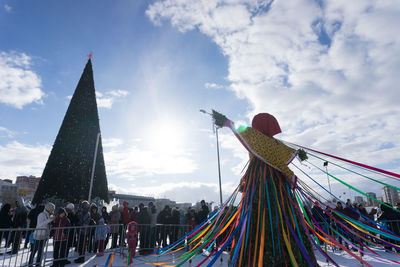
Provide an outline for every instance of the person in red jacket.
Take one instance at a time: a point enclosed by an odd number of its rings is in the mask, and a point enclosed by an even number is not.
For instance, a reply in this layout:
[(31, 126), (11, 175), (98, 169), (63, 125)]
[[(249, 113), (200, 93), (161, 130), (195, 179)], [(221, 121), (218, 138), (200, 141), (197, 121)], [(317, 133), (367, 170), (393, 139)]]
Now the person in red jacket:
[(67, 216), (67, 212), (64, 208), (60, 208), (54, 221), (53, 226), (55, 227), (53, 239), (54, 240), (53, 263), (52, 267), (64, 267), (65, 263), (64, 259), (65, 259), (66, 255), (68, 235), (68, 228), (65, 228), (70, 226), (70, 222)]
[(131, 217), (129, 212), (128, 205), (129, 203), (126, 201), (124, 201), (123, 204), (123, 221), (125, 225), (129, 224), (130, 220), (131, 222)]

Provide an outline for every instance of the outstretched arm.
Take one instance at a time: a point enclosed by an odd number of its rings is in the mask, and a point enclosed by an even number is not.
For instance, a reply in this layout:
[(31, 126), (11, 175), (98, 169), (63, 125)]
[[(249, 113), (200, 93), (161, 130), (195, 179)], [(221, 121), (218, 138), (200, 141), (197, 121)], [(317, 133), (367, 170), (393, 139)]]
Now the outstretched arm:
[(297, 155), (297, 151), (285, 145), (281, 142), (264, 134), (253, 128), (249, 127), (242, 127), (236, 128), (233, 122), (229, 120), (226, 116), (213, 110), (213, 116), (215, 123), (219, 127), (229, 127), (233, 131), (235, 135), (248, 151), (253, 155), (286, 175), (287, 177), (292, 179), (294, 175), (292, 171), (287, 166), (293, 159)]

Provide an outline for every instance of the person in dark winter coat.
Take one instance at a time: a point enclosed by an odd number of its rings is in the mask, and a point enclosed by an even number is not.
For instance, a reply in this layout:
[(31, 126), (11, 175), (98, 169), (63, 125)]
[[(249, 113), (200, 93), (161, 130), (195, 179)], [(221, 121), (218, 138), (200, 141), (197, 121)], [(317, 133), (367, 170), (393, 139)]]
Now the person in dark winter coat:
[(10, 212), (11, 206), (11, 205), (7, 203), (3, 205), (0, 211), (0, 243), (0, 245), (3, 239), (7, 240), (6, 241), (6, 243), (5, 247), (7, 247), (8, 240), (9, 236), (9, 230), (4, 230), (6, 231), (1, 230), (2, 229), (12, 228), (12, 221)]
[(101, 216), (98, 211), (98, 208), (96, 204), (94, 203), (92, 203), (90, 210), (90, 221), (89, 225), (93, 227), (90, 227), (90, 228), (88, 240), (88, 251), (96, 253), (95, 238), (94, 239), (95, 231), (96, 227), (93, 226), (97, 225), (99, 220), (100, 220)]
[(196, 222), (195, 219), (196, 217), (195, 210), (189, 207), (185, 215), (186, 226), (187, 224), (188, 226), (188, 232), (192, 231), (196, 226)]
[(137, 222), (138, 208), (139, 207), (134, 207), (130, 215), (130, 220), (133, 221)]
[(22, 233), (21, 228), (26, 228), (27, 224), (27, 215), (28, 213), (26, 208), (24, 205), (24, 201), (22, 197), (18, 197), (20, 198), (16, 201), (16, 208), (13, 220), (13, 228), (17, 228), (14, 232), (12, 240), (13, 240), (12, 249), (11, 254), (16, 254), (18, 253), (21, 241)]
[(107, 211), (107, 209), (104, 205), (102, 208), (101, 214), (102, 212), (102, 215), (101, 215), (104, 220), (105, 225), (106, 224), (109, 224), (110, 220), (110, 217)]
[(110, 215), (110, 220), (109, 224), (111, 224), (110, 231), (110, 232), (112, 236), (112, 243), (111, 248), (116, 248), (117, 246), (118, 237), (119, 233), (119, 227), (118, 225), (120, 221), (121, 215), (121, 214), (118, 209), (119, 209), (118, 205), (114, 205), (112, 208), (112, 210), (109, 215)]
[(168, 224), (172, 223), (171, 222), (171, 211), (169, 206), (167, 204), (159, 214), (157, 220), (159, 224), (163, 224), (161, 225), (160, 234), (160, 242), (159, 246), (166, 247), (167, 245), (167, 237), (169, 234), (169, 230), (170, 228)]
[(74, 262), (77, 263), (83, 263), (85, 260), (84, 256), (85, 248), (85, 244), (87, 239), (88, 233), (88, 228), (90, 221), (90, 215), (89, 211), (90, 205), (88, 201), (82, 201), (80, 210), (77, 215), (78, 220), (78, 224), (77, 224), (80, 228), (78, 231), (78, 247), (77, 249), (79, 254), (79, 258), (75, 259)]
[[(73, 228), (68, 228), (68, 236), (66, 254), (66, 258), (68, 258), (70, 249), (75, 243), (77, 233), (77, 229), (75, 228), (78, 224), (78, 219), (75, 212), (75, 207), (73, 203), (70, 203), (66, 205), (66, 208), (67, 216), (70, 222), (71, 227), (75, 227)], [(70, 261), (66, 259), (64, 262), (66, 263), (64, 264), (68, 264), (72, 263)]]
[(156, 240), (157, 215), (157, 210), (153, 203), (151, 202), (149, 202), (148, 210), (150, 219), (150, 236), (149, 251), (153, 251), (155, 246)]
[(126, 225), (124, 223), (124, 208), (123, 206), (119, 206), (120, 217), (119, 224), (120, 224), (119, 229), (119, 237), (120, 235), (119, 241), (119, 245), (120, 247), (125, 246), (125, 242), (123, 236), (124, 236), (124, 232), (126, 228)]
[(173, 242), (177, 241), (179, 232), (180, 214), (177, 208), (173, 208), (171, 214), (171, 221), (170, 223), (172, 224), (170, 228), (171, 233), (170, 234), (170, 239), (171, 237), (170, 243), (175, 243)]
[(349, 202), (349, 199), (347, 203), (346, 201), (346, 206), (343, 211), (344, 214), (350, 217), (355, 220), (358, 220), (360, 216), (358, 212), (357, 214), (356, 208), (353, 208), (351, 204), (351, 202)]
[[(333, 212), (333, 216), (340, 222), (343, 222), (342, 218), (338, 215), (341, 214), (344, 214), (344, 211), (343, 206), (341, 202), (337, 202), (334, 210), (340, 214), (338, 214), (334, 213)], [(342, 236), (345, 233), (342, 226), (337, 222), (336, 221), (335, 226), (334, 224), (335, 228), (340, 235), (338, 237), (338, 241), (341, 245), (343, 240)], [(340, 249), (341, 251), (341, 248)]]
[[(109, 213), (107, 212), (107, 208), (104, 206), (103, 205), (101, 212), (102, 215), (101, 215), (104, 221), (104, 224), (109, 224), (111, 219)], [(106, 237), (104, 247), (106, 248), (111, 234), (109, 233), (111, 232), (109, 232)]]
[[(36, 228), (38, 215), (42, 212), (44, 211), (44, 207), (45, 207), (43, 203), (38, 203), (34, 209), (30, 210), (30, 211), (28, 214), (29, 224), (29, 228), (33, 228), (32, 229)], [(34, 230), (28, 230), (26, 236), (25, 243), (25, 247), (26, 249), (29, 242), (29, 237), (33, 231)]]
[(197, 225), (201, 224), (203, 221), (207, 219), (209, 213), (209, 209), (207, 205), (206, 205), (204, 200), (201, 201), (201, 206), (200, 210), (197, 214), (196, 221)]
[(143, 255), (147, 253), (150, 247), (150, 222), (151, 222), (150, 218), (149, 213), (146, 207), (141, 203), (139, 206), (140, 209), (137, 218), (139, 226), (140, 242), (140, 249), (139, 254)]
[[(398, 216), (396, 211), (389, 207), (387, 207), (392, 205), (388, 204), (390, 203), (385, 203), (389, 206), (383, 205), (383, 204), (380, 205), (381, 213), (378, 217), (377, 219), (380, 224), (384, 227), (396, 234), (399, 234), (399, 230), (397, 226), (397, 222), (395, 222)], [(382, 239), (388, 242), (392, 243), (396, 243), (397, 242), (386, 237), (382, 237)], [(386, 251), (392, 251), (392, 247), (388, 245), (383, 246), (385, 247)]]

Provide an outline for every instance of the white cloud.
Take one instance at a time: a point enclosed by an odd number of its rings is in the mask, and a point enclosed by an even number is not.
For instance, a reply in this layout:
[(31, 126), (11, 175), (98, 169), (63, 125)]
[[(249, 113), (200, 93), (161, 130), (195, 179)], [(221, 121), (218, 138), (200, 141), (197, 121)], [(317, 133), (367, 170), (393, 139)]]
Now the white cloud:
[(234, 174), (240, 176), (243, 169), (249, 159), (249, 156), (247, 151), (235, 136), (231, 133), (223, 133), (225, 134), (220, 133), (219, 135), (219, 139), (221, 148), (231, 150), (232, 152), (232, 156), (236, 158), (240, 159), (240, 163), (234, 166), (232, 170)]
[(96, 99), (98, 107), (102, 107), (104, 108), (111, 109), (114, 102), (118, 101), (129, 94), (129, 92), (124, 90), (110, 90), (112, 91), (108, 91), (105, 93), (104, 94), (96, 91)]
[(229, 60), (229, 72), (227, 80), (231, 82), (230, 88), (241, 98), (246, 98), (251, 105), (250, 117), (257, 112), (268, 112), (274, 114), (280, 122), (283, 133), (281, 138), (342, 156), (374, 165), (385, 164), (393, 164), (400, 161), (400, 140), (398, 136), (400, 125), (398, 118), (400, 114), (400, 91), (397, 86), (400, 82), (400, 36), (395, 32), (400, 25), (400, 3), (394, 2), (388, 3), (372, 1), (329, 1), (320, 6), (318, 1), (305, 0), (301, 1), (213, 1), (202, 0), (178, 1), (165, 0), (151, 4), (146, 13), (155, 24), (161, 24), (163, 20), (168, 20), (181, 31), (197, 29), (212, 39), (221, 49), (223, 53)]
[(214, 83), (207, 83), (209, 82), (205, 83), (205, 87), (207, 88), (211, 88), (218, 89), (224, 88), (224, 86)]
[(126, 96), (130, 93), (128, 91), (122, 90), (111, 90), (113, 91), (108, 91), (106, 94), (116, 97), (121, 97)]
[(4, 8), (6, 11), (6, 12), (10, 13), (12, 11), (12, 7), (6, 4), (4, 4)]
[(2, 178), (15, 179), (16, 176), (23, 175), (30, 175), (41, 176), (43, 170), (51, 150), (51, 146), (47, 145), (31, 145), (23, 144), (17, 141), (13, 141), (3, 146), (0, 145), (0, 177)]
[(0, 137), (5, 137), (12, 138), (15, 134), (14, 132), (4, 127), (0, 126)]
[[(129, 94), (129, 92), (124, 90), (112, 90), (104, 93), (102, 93), (98, 91), (96, 91), (96, 98), (97, 106), (100, 108), (104, 108), (111, 109), (114, 103), (121, 100), (122, 99)], [(67, 99), (72, 99), (72, 95), (68, 96), (67, 95)]]
[(116, 147), (123, 144), (123, 140), (122, 139), (114, 138), (108, 138), (106, 139), (102, 139), (102, 146), (105, 147)]
[(3, 51), (4, 52), (0, 52), (0, 102), (13, 106), (20, 109), (24, 106), (33, 102), (42, 103), (42, 99), (45, 95), (43, 91), (40, 89), (41, 85), (41, 79), (31, 68), (31, 58), (24, 53), (12, 52), (7, 53)]
[(106, 140), (105, 145), (104, 156), (107, 168), (107, 173), (112, 176), (118, 178), (133, 180), (139, 176), (147, 176), (167, 174), (185, 174), (190, 173), (197, 169), (197, 165), (193, 160), (190, 153), (186, 149), (182, 149), (178, 147), (174, 149), (160, 149), (156, 150), (149, 148), (143, 148), (141, 142), (124, 143), (119, 139), (113, 139), (111, 140)]

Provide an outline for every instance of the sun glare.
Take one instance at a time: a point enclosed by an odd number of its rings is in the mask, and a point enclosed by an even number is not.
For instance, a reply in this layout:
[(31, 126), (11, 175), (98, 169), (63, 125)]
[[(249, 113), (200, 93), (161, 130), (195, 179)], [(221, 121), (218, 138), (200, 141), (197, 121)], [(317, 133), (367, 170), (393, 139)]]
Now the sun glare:
[(184, 128), (177, 123), (173, 121), (165, 121), (159, 122), (153, 124), (149, 130), (147, 143), (148, 143), (152, 151), (154, 151), (160, 154), (173, 154), (179, 150), (180, 148), (184, 147), (184, 143), (183, 132)]

